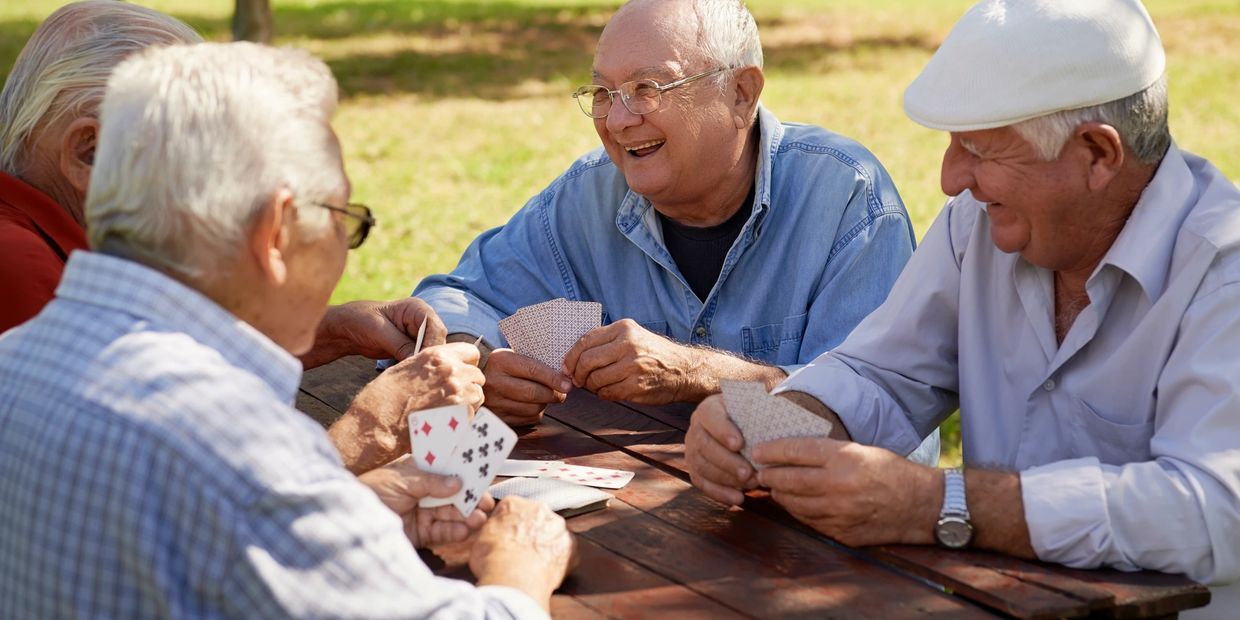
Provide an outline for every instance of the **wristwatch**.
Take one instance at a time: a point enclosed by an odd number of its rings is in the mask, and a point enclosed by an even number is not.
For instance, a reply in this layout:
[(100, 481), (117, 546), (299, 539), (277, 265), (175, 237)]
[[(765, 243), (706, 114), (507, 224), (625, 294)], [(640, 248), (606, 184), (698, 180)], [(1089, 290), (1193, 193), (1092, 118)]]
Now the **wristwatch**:
[(964, 473), (960, 468), (952, 468), (944, 471), (944, 498), (935, 533), (939, 543), (945, 547), (953, 549), (961, 549), (969, 544), (974, 534), (966, 501)]

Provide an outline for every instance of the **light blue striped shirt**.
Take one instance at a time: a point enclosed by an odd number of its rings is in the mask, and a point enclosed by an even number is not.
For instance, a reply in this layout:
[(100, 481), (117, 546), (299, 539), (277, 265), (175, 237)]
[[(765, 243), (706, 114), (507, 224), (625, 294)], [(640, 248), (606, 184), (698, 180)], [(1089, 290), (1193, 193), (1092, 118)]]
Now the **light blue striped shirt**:
[(0, 616), (24, 618), (85, 617), (271, 618), (294, 617), (546, 617), (530, 598), (509, 588), (481, 587), (433, 576), (403, 535), (400, 520), (346, 470), (323, 430), (291, 406), (302, 371), (297, 359), (199, 293), (135, 262), (79, 251), (70, 258), (55, 300), (30, 322), (0, 337)]

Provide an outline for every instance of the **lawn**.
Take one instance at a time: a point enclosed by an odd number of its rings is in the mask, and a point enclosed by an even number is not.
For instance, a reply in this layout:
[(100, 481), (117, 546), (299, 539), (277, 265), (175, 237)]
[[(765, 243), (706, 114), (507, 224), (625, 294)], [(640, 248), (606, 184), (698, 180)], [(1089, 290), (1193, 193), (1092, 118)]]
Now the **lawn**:
[[(425, 275), (449, 270), (474, 235), (500, 224), (579, 155), (598, 144), (591, 125), (567, 95), (575, 86), (588, 81), (594, 43), (616, 0), (274, 0), (278, 43), (304, 47), (328, 61), (340, 83), (343, 98), (335, 124), (343, 142), (356, 200), (373, 206), (381, 223), (365, 246), (354, 254), (333, 300), (403, 297)], [(910, 123), (901, 113), (901, 94), (970, 0), (751, 0), (766, 50), (767, 85), (763, 102), (783, 119), (819, 124), (858, 139), (874, 151), (894, 177), (921, 236), (943, 203), (936, 176), (945, 136)], [(1240, 56), (1233, 41), (1240, 28), (1240, 4), (1232, 0), (1148, 0), (1169, 53), (1173, 133), (1181, 146), (1209, 158), (1233, 179), (1240, 179), (1240, 108), (1233, 103), (1240, 90)], [(13, 59), (37, 24), (62, 2), (25, 0), (0, 4), (0, 76), (7, 75)], [(213, 41), (228, 39), (231, 0), (141, 0), (145, 4), (181, 17)], [(949, 424), (952, 445), (958, 443), (954, 424)], [(948, 460), (958, 460), (958, 447), (953, 447)]]

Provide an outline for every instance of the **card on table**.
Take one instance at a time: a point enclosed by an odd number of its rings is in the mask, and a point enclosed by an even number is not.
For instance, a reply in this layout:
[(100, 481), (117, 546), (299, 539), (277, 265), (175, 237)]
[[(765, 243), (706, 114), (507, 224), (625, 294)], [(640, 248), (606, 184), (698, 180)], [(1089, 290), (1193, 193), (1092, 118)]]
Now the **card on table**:
[(562, 366), (566, 353), (586, 333), (600, 326), (602, 318), (602, 305), (596, 302), (579, 302), (560, 298), (521, 308), (512, 315), (500, 321), (499, 327), (513, 350), (557, 370)]
[(832, 429), (831, 423), (798, 406), (788, 399), (769, 394), (763, 384), (756, 382), (746, 382), (722, 380), (721, 385), (725, 408), (729, 417), (742, 433), (744, 440), (741, 454), (759, 469), (752, 457), (752, 449), (761, 443), (778, 439), (797, 437), (827, 437)]
[(549, 460), (530, 460), (508, 459), (500, 466), (498, 475), (503, 476), (538, 477), (544, 473), (551, 471), (551, 468), (563, 465), (563, 461)]
[(625, 486), (635, 476), (634, 472), (611, 469), (565, 464), (561, 464), (537, 477), (562, 480), (588, 486), (612, 489), (619, 489)]
[[(518, 436), (487, 408), (480, 408), (470, 420), (467, 407), (460, 405), (421, 411), (410, 414), (410, 430), (414, 456), (421, 470), (443, 475), (455, 475), (462, 480), (462, 489), (450, 498), (423, 498), (418, 505), (425, 508), (452, 504), (465, 516), (473, 511), (505, 460), (515, 446)], [(466, 414), (463, 421), (459, 415)]]
[(509, 496), (518, 496), (545, 504), (554, 511), (565, 517), (573, 516), (607, 507), (612, 495), (603, 491), (567, 481), (547, 478), (513, 478), (493, 485), (490, 489), (491, 494), (497, 501)]

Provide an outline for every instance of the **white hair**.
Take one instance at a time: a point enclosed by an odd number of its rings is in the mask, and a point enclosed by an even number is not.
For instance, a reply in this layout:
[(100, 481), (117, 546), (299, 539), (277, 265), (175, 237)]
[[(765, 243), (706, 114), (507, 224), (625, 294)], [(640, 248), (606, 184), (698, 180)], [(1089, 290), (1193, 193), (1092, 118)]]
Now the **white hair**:
[(755, 19), (742, 0), (692, 0), (692, 5), (699, 21), (699, 45), (705, 56), (719, 66), (738, 68), (750, 66), (763, 67), (763, 52)]
[[(245, 243), (245, 236), (259, 211), (283, 188), (287, 188), (300, 206), (348, 193), (338, 143), (329, 123), (337, 102), (337, 85), (326, 64), (301, 50), (271, 48), (248, 43), (204, 44), (147, 50), (121, 63), (110, 79), (102, 107), (99, 146), (85, 208), (89, 238), (95, 250), (122, 255), (194, 281), (230, 272)], [(331, 221), (328, 209), (296, 209), (299, 225), (311, 235), (325, 234)]]
[(1098, 105), (1057, 112), (1018, 123), (1012, 126), (1035, 150), (1044, 161), (1056, 160), (1076, 129), (1081, 124), (1095, 122), (1107, 124), (1115, 128), (1123, 141), (1143, 164), (1154, 164), (1161, 160), (1171, 143), (1168, 121), (1168, 86), (1165, 74), (1151, 86), (1130, 96)]
[(29, 150), (37, 132), (56, 125), (62, 119), (96, 116), (108, 77), (115, 66), (132, 53), (150, 46), (201, 42), (201, 37), (181, 21), (147, 8), (113, 0), (88, 0), (63, 6), (41, 24), (21, 51), (0, 94), (0, 171), (19, 177), (28, 164)]

